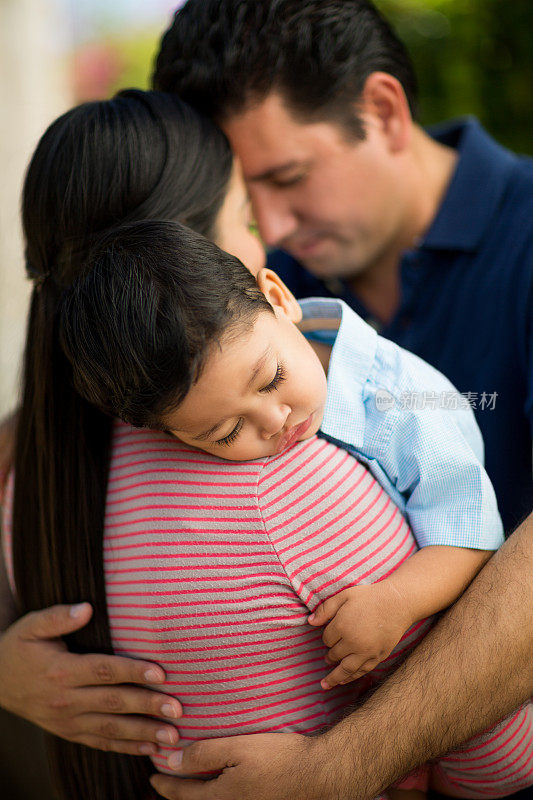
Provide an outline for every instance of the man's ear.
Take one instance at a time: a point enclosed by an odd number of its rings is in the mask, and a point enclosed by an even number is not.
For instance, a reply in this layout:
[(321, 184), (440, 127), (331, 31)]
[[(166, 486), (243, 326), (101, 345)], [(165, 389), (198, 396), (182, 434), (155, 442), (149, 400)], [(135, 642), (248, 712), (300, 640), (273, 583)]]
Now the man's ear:
[(301, 321), (302, 317), (302, 313), (299, 305), (295, 297), (276, 273), (267, 268), (263, 268), (256, 274), (256, 279), (258, 286), (274, 309), (280, 309), (292, 322), (297, 323)]
[(381, 72), (373, 72), (366, 79), (359, 103), (359, 112), (365, 120), (365, 113), (378, 125), (382, 133), (386, 138), (391, 152), (401, 152), (409, 145), (413, 126), (409, 105), (402, 85), (397, 79), (387, 73)]

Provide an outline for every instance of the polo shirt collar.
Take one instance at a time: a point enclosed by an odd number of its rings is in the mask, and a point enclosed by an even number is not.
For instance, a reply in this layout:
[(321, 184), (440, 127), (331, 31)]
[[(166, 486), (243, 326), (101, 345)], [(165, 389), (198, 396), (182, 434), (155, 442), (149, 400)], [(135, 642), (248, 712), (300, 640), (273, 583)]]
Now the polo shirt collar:
[(479, 246), (496, 212), (505, 188), (515, 157), (492, 139), (473, 117), (429, 129), (428, 133), (439, 142), (456, 148), (459, 156), (453, 176), (435, 219), (420, 243), (421, 248), (475, 251)]
[(366, 323), (340, 299), (310, 298), (300, 301), (303, 317), (302, 331), (312, 339), (313, 333), (326, 334), (321, 338), (332, 345), (327, 382), (327, 396), (324, 414), (320, 429), (325, 435), (354, 447), (361, 447), (364, 441), (365, 423), (364, 389), (374, 363), (378, 342), (377, 332)]

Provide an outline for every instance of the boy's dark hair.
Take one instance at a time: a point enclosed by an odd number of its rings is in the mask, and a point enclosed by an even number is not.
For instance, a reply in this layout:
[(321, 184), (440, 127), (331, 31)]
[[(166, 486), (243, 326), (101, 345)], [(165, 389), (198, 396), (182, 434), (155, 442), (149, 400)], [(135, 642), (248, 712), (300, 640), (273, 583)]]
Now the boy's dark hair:
[(261, 101), (272, 91), (278, 91), (295, 117), (304, 122), (329, 120), (339, 123), (351, 137), (365, 138), (364, 126), (354, 107), (370, 74), (381, 70), (397, 78), (403, 86), (413, 118), (416, 111), (416, 79), (409, 54), (387, 22), (369, 0), (202, 0), (188, 0), (184, 7), (177, 11), (172, 24), (163, 36), (153, 78), (153, 87), (178, 94), (201, 111), (219, 121), (240, 113), (246, 108)]
[(59, 340), (72, 369), (73, 384), (82, 397), (105, 413), (117, 417), (134, 426), (166, 429), (162, 417), (179, 405), (199, 376), (211, 347), (229, 333), (239, 333), (250, 328), (259, 312), (272, 310), (249, 270), (236, 258), (226, 253), (203, 237), (177, 222), (163, 221), (141, 221), (122, 226), (106, 233), (87, 256), (88, 271), (77, 279), (64, 293), (58, 309)]

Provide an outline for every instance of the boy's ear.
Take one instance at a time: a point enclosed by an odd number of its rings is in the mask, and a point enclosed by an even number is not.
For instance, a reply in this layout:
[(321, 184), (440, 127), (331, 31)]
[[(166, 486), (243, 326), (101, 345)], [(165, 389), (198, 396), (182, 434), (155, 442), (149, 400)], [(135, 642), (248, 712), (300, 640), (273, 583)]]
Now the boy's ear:
[(274, 309), (281, 309), (292, 322), (297, 323), (301, 321), (302, 317), (302, 313), (299, 305), (295, 297), (276, 273), (267, 268), (262, 268), (257, 274), (256, 279), (258, 286)]

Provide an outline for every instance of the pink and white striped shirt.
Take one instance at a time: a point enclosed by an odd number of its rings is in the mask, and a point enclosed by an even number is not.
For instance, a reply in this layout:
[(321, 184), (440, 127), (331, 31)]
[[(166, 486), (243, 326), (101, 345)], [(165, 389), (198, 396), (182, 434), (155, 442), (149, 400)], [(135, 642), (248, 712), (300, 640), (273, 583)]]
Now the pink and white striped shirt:
[[(107, 598), (113, 643), (117, 653), (157, 661), (167, 673), (166, 691), (180, 699), (186, 712), (179, 724), (182, 745), (208, 737), (270, 731), (312, 732), (333, 721), (361, 689), (361, 683), (324, 692), (319, 682), (328, 672), (320, 630), (307, 624), (307, 616), (322, 600), (355, 583), (371, 583), (385, 577), (415, 551), (416, 543), (403, 517), (367, 469), (349, 454), (316, 436), (275, 457), (243, 463), (226, 461), (195, 450), (163, 434), (116, 424), (107, 498), (104, 547)], [(426, 632), (429, 621), (413, 627), (382, 667), (384, 671)], [(164, 757), (154, 760), (164, 770)]]
[[(244, 463), (229, 462), (191, 449), (166, 435), (115, 424), (104, 533), (104, 561), (110, 625), (114, 649), (119, 654), (145, 658), (161, 664), (167, 675), (165, 691), (181, 699), (186, 715), (178, 721), (182, 747), (201, 738), (270, 731), (312, 732), (334, 721), (371, 682), (388, 672), (427, 632), (431, 620), (421, 621), (408, 630), (391, 655), (363, 680), (324, 693), (319, 684), (330, 668), (325, 664), (321, 630), (307, 624), (307, 615), (321, 602), (349, 585), (382, 580), (416, 550), (416, 543), (403, 517), (369, 472), (350, 454), (315, 436), (276, 457)], [(504, 796), (533, 784), (533, 706), (529, 703), (431, 766), (443, 789), (472, 799)], [(6, 503), (4, 546), (10, 579), (12, 479)], [(427, 783), (427, 769), (408, 783), (422, 789)], [(153, 762), (165, 772), (168, 747)]]

